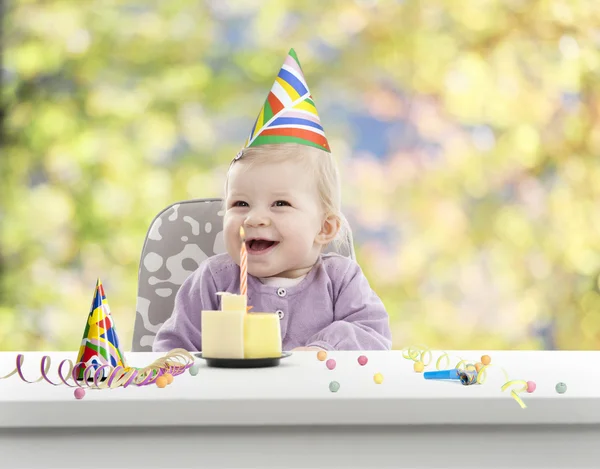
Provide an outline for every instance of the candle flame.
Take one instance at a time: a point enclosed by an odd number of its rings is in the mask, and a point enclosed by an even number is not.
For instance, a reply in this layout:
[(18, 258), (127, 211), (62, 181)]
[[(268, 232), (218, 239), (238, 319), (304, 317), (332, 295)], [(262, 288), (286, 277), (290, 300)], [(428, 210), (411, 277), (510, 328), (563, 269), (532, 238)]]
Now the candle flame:
[(242, 225), (240, 228), (240, 235), (243, 241), (245, 241), (245, 231)]

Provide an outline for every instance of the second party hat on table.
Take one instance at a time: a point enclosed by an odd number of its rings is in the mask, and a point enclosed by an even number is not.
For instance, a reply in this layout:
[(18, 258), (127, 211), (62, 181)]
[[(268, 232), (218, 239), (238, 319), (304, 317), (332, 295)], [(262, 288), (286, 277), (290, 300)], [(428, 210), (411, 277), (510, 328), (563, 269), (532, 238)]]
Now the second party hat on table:
[[(331, 151), (326, 137), (313, 99), (306, 81), (296, 52), (291, 48), (287, 57), (279, 72), (251, 131), (245, 143), (244, 148), (253, 147), (266, 144), (289, 143), (297, 143), (318, 148), (327, 152)], [(242, 156), (240, 151), (238, 157)]]
[[(78, 355), (77, 363), (83, 363), (78, 368), (77, 376), (80, 380), (84, 378), (84, 372), (86, 368), (92, 366), (96, 370), (104, 365), (109, 365), (113, 368), (119, 366), (126, 368), (126, 363), (124, 355), (120, 348), (120, 344), (103, 286), (99, 278), (97, 282), (91, 307), (87, 320)], [(107, 377), (111, 369), (105, 368), (103, 373), (100, 377)], [(96, 372), (92, 371), (88, 374), (88, 378), (93, 378)]]

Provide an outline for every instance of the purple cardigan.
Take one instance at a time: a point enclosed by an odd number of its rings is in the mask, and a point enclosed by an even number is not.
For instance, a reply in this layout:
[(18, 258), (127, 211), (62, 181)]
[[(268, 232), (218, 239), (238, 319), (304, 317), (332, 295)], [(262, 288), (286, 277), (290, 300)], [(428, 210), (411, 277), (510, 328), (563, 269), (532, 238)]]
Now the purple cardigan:
[[(250, 312), (279, 312), (284, 351), (303, 346), (314, 346), (329, 350), (389, 350), (392, 344), (388, 315), (381, 300), (373, 291), (358, 264), (351, 259), (332, 253), (321, 255), (316, 264), (298, 285), (291, 287), (276, 287), (263, 284), (255, 277), (248, 275), (248, 305), (254, 306)], [(161, 327), (156, 336), (152, 351), (165, 352), (175, 348), (197, 351), (202, 350), (201, 333), (201, 310), (220, 310), (220, 301), (217, 292), (239, 293), (239, 266), (232, 261), (228, 254), (219, 254), (207, 259), (187, 279), (178, 291), (172, 315)]]

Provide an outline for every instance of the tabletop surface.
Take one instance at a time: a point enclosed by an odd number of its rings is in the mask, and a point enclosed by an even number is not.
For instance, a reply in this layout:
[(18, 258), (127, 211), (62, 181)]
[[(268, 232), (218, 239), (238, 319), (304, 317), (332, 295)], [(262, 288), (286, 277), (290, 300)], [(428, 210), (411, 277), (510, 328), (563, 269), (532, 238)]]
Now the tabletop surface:
[[(75, 400), (72, 388), (51, 385), (45, 382), (30, 384), (23, 382), (16, 375), (0, 381), (0, 427), (37, 426), (86, 426), (79, 416), (82, 410), (95, 412), (97, 425), (165, 425), (344, 424), (369, 425), (503, 423), (511, 424), (528, 423), (600, 423), (600, 389), (597, 369), (600, 352), (508, 351), (448, 351), (450, 366), (442, 362), (443, 367), (451, 368), (461, 359), (477, 362), (483, 354), (491, 355), (492, 363), (485, 382), (481, 385), (463, 386), (457, 381), (432, 381), (413, 371), (413, 362), (403, 357), (401, 351), (373, 352), (329, 352), (327, 357), (336, 360), (336, 368), (331, 370), (311, 352), (295, 352), (277, 367), (260, 369), (226, 369), (208, 368), (204, 360), (197, 359), (201, 369), (196, 377), (186, 373), (176, 377), (172, 384), (162, 389), (154, 385), (100, 390), (87, 390), (83, 400)], [(28, 380), (39, 378), (40, 359), (46, 354), (52, 358), (50, 377), (55, 380), (60, 360), (76, 358), (76, 352), (25, 352), (24, 372)], [(506, 376), (511, 380), (535, 381), (536, 392), (519, 394), (528, 407), (523, 410), (510, 395), (511, 388), (503, 392), (500, 387), (507, 381)], [(127, 365), (143, 367), (164, 354), (158, 353), (126, 353)], [(0, 352), (0, 377), (14, 370), (17, 352)], [(426, 371), (435, 370), (437, 360), (444, 352), (432, 351), (432, 360)], [(559, 395), (554, 387), (558, 382), (566, 383), (567, 391)], [(333, 394), (328, 387), (333, 380), (339, 383), (339, 391)], [(376, 384), (373, 378), (377, 372), (384, 376), (383, 384)], [(360, 355), (367, 355), (368, 363), (362, 367), (357, 360)]]

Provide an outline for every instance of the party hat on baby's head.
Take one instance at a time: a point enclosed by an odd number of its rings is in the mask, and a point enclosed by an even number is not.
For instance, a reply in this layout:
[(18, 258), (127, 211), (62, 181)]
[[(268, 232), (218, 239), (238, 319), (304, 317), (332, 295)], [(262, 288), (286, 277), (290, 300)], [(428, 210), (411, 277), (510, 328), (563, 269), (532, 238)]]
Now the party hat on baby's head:
[[(318, 148), (330, 153), (330, 148), (326, 137), (314, 102), (303, 74), (299, 60), (294, 49), (290, 49), (289, 53), (279, 72), (246, 142), (244, 148), (253, 147), (266, 144), (287, 143), (297, 143)], [(241, 156), (241, 151), (237, 156)]]
[[(77, 373), (78, 379), (84, 379), (84, 372), (87, 367), (94, 367), (87, 378), (93, 378), (96, 370), (105, 364), (113, 368), (120, 366), (126, 368), (125, 357), (121, 350), (114, 323), (101, 281), (98, 278), (93, 300), (86, 324), (77, 360), (78, 366)], [(111, 368), (105, 367), (103, 372), (99, 377), (107, 377)]]

